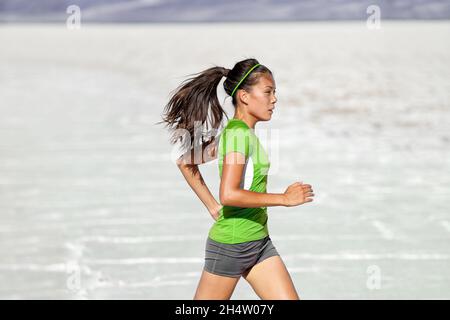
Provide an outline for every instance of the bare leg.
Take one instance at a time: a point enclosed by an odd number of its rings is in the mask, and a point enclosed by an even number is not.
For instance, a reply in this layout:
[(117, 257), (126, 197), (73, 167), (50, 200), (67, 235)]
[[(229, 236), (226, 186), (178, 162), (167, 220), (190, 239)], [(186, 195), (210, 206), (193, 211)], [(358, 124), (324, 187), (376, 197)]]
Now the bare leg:
[(272, 256), (255, 265), (242, 276), (244, 277), (252, 287), (256, 294), (263, 300), (298, 300), (300, 299), (295, 289), (294, 285), (286, 267), (280, 256)]
[(231, 296), (240, 277), (233, 278), (233, 277), (220, 276), (203, 270), (197, 289), (193, 300), (228, 300)]

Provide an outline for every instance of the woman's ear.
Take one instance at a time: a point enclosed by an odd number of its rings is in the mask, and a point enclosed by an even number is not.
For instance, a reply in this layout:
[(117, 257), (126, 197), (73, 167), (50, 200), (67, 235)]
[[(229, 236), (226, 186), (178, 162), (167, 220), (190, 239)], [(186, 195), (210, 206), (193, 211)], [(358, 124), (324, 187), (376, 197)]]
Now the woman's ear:
[(238, 97), (243, 104), (248, 105), (248, 101), (249, 97), (248, 95), (249, 95), (247, 91), (243, 90), (239, 90), (237, 94), (238, 94)]

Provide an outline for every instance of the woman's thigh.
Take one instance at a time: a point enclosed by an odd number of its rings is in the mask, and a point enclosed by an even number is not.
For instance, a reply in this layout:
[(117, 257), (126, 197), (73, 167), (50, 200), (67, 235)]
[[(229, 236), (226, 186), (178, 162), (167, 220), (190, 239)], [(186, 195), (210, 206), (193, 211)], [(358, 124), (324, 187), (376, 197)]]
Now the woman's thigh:
[(269, 257), (261, 262), (256, 264), (252, 268), (245, 272), (243, 276), (248, 282), (259, 297), (264, 300), (299, 300), (299, 297), (295, 289), (294, 285), (286, 267), (280, 256), (277, 255)]
[(230, 277), (213, 274), (205, 270), (203, 270), (196, 292), (193, 300), (203, 300), (207, 299), (214, 300), (229, 300), (233, 292), (240, 277)]

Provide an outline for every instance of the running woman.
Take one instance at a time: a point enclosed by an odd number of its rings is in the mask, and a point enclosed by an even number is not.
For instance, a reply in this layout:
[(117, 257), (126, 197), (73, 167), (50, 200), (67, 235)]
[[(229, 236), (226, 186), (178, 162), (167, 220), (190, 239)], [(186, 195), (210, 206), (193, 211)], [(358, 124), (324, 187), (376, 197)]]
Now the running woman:
[[(267, 206), (296, 206), (312, 201), (313, 193), (312, 186), (299, 181), (288, 186), (284, 193), (267, 193), (267, 176), (270, 164), (267, 154), (255, 133), (255, 124), (260, 121), (270, 121), (277, 101), (275, 94), (275, 82), (271, 71), (255, 59), (246, 59), (239, 62), (231, 69), (215, 66), (197, 74), (180, 85), (175, 92), (166, 106), (163, 120), (170, 129), (183, 129), (189, 133), (190, 141), (186, 139), (187, 151), (177, 160), (177, 164), (187, 182), (206, 207), (215, 221), (209, 231), (205, 248), (205, 264), (193, 299), (230, 299), (237, 283), (241, 276), (247, 281), (261, 299), (299, 300), (299, 297), (286, 267), (270, 238), (267, 225)], [(216, 91), (222, 77), (227, 77), (223, 84), (226, 93), (231, 96), (235, 112), (233, 118), (228, 120), (218, 138), (213, 134), (202, 135), (200, 140), (194, 135), (195, 125), (207, 123), (216, 131), (220, 126), (225, 112), (219, 103)], [(218, 158), (220, 182), (219, 203), (213, 196), (203, 179), (198, 166)], [(174, 134), (170, 143), (177, 143), (179, 136)], [(252, 177), (251, 181), (245, 181), (247, 177)]]

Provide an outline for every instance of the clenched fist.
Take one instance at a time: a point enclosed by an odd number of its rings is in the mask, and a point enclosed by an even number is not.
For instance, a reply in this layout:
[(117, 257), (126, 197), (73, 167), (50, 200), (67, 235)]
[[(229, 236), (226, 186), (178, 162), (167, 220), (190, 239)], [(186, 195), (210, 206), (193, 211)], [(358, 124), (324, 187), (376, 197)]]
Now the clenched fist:
[(284, 205), (288, 207), (300, 205), (304, 203), (313, 201), (312, 197), (315, 195), (312, 191), (311, 185), (307, 184), (303, 184), (303, 182), (297, 182), (292, 184), (288, 187), (284, 193), (285, 201)]

